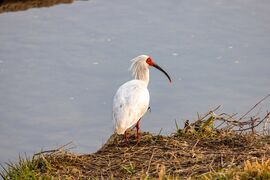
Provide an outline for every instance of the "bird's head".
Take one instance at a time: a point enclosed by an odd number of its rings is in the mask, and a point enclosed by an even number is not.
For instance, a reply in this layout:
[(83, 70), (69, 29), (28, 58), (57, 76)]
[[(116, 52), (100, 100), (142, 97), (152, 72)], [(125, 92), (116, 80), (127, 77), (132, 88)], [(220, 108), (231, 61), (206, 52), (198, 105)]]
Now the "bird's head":
[(133, 71), (133, 74), (136, 74), (137, 72), (142, 70), (143, 69), (149, 68), (149, 66), (155, 67), (156, 68), (165, 74), (171, 83), (171, 79), (170, 77), (165, 70), (163, 70), (160, 66), (156, 64), (150, 56), (146, 55), (140, 55), (133, 59), (132, 60), (131, 70)]

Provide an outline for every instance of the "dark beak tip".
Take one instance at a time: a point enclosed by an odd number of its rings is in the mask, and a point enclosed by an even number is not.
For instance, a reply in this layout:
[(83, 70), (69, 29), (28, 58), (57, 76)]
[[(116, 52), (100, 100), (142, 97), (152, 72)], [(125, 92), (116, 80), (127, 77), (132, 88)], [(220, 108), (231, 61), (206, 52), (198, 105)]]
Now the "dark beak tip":
[(172, 81), (170, 77), (166, 72), (167, 71), (165, 71), (158, 65), (154, 63), (153, 64), (152, 66), (163, 72), (167, 77), (168, 78), (170, 83), (172, 83)]

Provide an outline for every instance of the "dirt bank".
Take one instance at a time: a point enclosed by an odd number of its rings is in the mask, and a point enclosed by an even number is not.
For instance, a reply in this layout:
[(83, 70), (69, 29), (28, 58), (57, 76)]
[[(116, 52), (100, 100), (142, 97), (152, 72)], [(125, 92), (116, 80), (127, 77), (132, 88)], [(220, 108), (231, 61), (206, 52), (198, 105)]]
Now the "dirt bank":
[[(249, 134), (244, 135), (233, 133), (218, 132), (215, 136), (202, 138), (197, 136), (185, 134), (176, 134), (169, 136), (153, 135), (149, 133), (143, 133), (141, 141), (138, 144), (133, 136), (131, 136), (128, 143), (123, 141), (123, 137), (119, 136), (113, 135), (103, 147), (95, 153), (91, 154), (80, 155), (59, 149), (55, 151), (41, 153), (31, 160), (31, 172), (34, 177), (52, 178), (60, 179), (65, 178), (70, 179), (107, 178), (147, 178), (170, 177), (185, 178), (189, 177), (193, 178), (204, 177), (205, 174), (214, 172), (223, 171), (233, 168), (243, 168), (247, 160), (251, 162), (258, 160), (266, 159), (270, 158), (270, 140), (268, 137)], [(14, 177), (14, 169), (8, 172)], [(237, 174), (242, 170), (236, 170)], [(21, 173), (18, 177), (24, 177)], [(249, 177), (249, 173), (248, 175), (244, 177)]]
[(48, 7), (51, 6), (62, 3), (71, 3), (74, 1), (72, 0), (0, 0), (0, 13), (16, 11), (20, 11), (25, 10), (32, 8)]
[(73, 178), (79, 177), (103, 177), (107, 178), (112, 176), (116, 178), (131, 177), (140, 177), (144, 176), (159, 177), (160, 171), (164, 170), (164, 174), (173, 176), (186, 177), (194, 176), (215, 170), (231, 167), (243, 166), (245, 160), (253, 160), (267, 157), (270, 158), (270, 139), (247, 135), (233, 135), (215, 138), (200, 139), (189, 136), (155, 136), (148, 133), (144, 133), (141, 142), (137, 144), (134, 138), (128, 144), (118, 137), (112, 137), (104, 147), (94, 154), (86, 155), (80, 155), (64, 153), (60, 153), (56, 156), (48, 156), (47, 158), (53, 169), (50, 174), (54, 176), (69, 176)]

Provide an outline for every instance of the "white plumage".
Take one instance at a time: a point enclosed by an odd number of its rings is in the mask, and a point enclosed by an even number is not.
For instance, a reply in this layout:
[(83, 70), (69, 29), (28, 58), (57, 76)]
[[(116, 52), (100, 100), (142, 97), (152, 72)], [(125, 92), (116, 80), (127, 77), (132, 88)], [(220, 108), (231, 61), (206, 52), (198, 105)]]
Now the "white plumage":
[(144, 81), (140, 80), (131, 80), (133, 81), (129, 81), (121, 86), (118, 90), (114, 98), (113, 109), (113, 118), (115, 122), (115, 130), (117, 134), (124, 134), (125, 131), (132, 126), (136, 124), (139, 119), (146, 113), (149, 106), (149, 102), (150, 98), (148, 88), (147, 90), (147, 85)]
[(139, 137), (138, 131), (139, 129), (139, 121), (143, 115), (147, 112), (149, 105), (150, 97), (149, 92), (147, 88), (149, 80), (149, 66), (155, 67), (165, 73), (171, 82), (169, 75), (162, 69), (156, 64), (153, 61), (149, 56), (145, 55), (140, 55), (132, 60), (132, 64), (130, 68), (132, 72), (135, 79), (127, 82), (122, 85), (117, 91), (114, 97), (113, 104), (113, 118), (115, 125), (115, 132), (118, 134), (125, 134), (126, 141), (127, 139), (125, 131), (136, 124), (137, 132), (137, 141)]

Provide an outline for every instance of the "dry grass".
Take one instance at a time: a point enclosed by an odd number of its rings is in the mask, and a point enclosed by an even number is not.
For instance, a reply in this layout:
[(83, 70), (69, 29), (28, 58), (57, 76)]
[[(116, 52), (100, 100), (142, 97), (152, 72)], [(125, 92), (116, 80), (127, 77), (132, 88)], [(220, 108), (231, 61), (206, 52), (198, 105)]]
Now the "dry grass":
[(178, 129), (178, 132), (169, 136), (153, 135), (146, 132), (142, 133), (141, 141), (137, 144), (134, 134), (136, 132), (130, 132), (129, 143), (125, 142), (123, 136), (112, 135), (104, 146), (96, 153), (83, 155), (75, 154), (63, 149), (64, 147), (55, 150), (42, 152), (37, 154), (30, 160), (20, 160), (19, 165), (15, 164), (10, 164), (2, 174), (3, 178), (10, 179), (19, 179), (27, 177), (34, 179), (42, 178), (49, 179), (90, 179), (94, 178), (101, 179), (137, 178), (146, 179), (152, 178), (167, 179), (177, 178), (220, 179), (245, 179), (245, 177), (251, 178), (268, 179), (264, 177), (270, 177), (270, 140), (269, 136), (249, 133), (238, 133), (234, 131), (214, 130), (212, 134), (202, 136), (198, 133), (195, 134)]
[[(198, 138), (197, 136), (185, 134), (175, 134), (171, 136), (155, 136), (149, 133), (143, 133), (141, 141), (137, 143), (134, 137), (130, 137), (129, 143), (123, 142), (123, 138), (114, 134), (100, 150), (93, 154), (83, 155), (79, 155), (61, 150), (51, 153), (46, 153), (42, 155), (50, 165), (49, 171), (41, 171), (37, 176), (76, 179), (79, 177), (82, 179), (93, 178), (117, 178), (134, 178), (138, 177), (145, 178), (149, 177), (153, 178), (164, 177), (179, 177), (183, 178), (194, 177), (203, 177), (206, 179), (210, 177), (216, 177), (217, 172), (232, 168), (246, 167), (244, 169), (253, 169), (250, 163), (262, 158), (270, 158), (270, 138), (248, 134), (242, 135), (234, 133), (217, 132), (216, 137)], [(267, 165), (270, 163), (267, 160)]]

